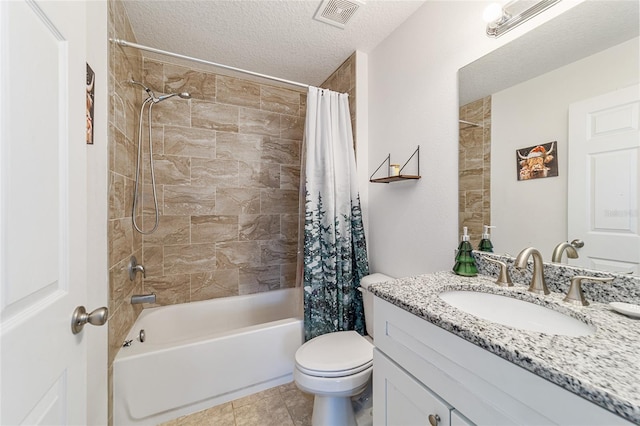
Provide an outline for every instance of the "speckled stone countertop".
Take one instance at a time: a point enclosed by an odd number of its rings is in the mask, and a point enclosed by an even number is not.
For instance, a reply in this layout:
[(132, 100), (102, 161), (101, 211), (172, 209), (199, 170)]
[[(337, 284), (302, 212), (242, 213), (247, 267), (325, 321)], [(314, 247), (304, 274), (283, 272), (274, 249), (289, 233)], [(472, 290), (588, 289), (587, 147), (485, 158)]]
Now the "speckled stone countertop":
[[(509, 288), (497, 286), (494, 277), (483, 275), (471, 278), (462, 277), (449, 272), (438, 272), (371, 285), (370, 289), (375, 295), (456, 335), (570, 391), (636, 424), (640, 424), (640, 321), (615, 312), (605, 303), (592, 302), (587, 307), (575, 307), (562, 302), (564, 294), (557, 293), (541, 296), (528, 292), (526, 285), (518, 284)], [(505, 295), (542, 305), (579, 319), (595, 327), (595, 333), (587, 336), (574, 337), (519, 330), (481, 319), (457, 309), (438, 297), (439, 293), (452, 290), (470, 290)]]

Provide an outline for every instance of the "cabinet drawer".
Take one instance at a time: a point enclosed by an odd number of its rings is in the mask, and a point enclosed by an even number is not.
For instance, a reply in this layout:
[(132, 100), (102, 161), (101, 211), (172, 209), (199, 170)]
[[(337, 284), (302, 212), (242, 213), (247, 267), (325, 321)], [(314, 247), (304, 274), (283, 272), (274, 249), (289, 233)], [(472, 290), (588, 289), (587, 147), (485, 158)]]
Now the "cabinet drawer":
[(374, 399), (376, 403), (374, 411), (374, 425), (398, 426), (429, 425), (430, 421), (429, 417), (432, 416), (432, 421), (439, 419), (437, 426), (450, 426), (450, 406), (398, 366), (381, 352), (375, 348), (374, 353)]

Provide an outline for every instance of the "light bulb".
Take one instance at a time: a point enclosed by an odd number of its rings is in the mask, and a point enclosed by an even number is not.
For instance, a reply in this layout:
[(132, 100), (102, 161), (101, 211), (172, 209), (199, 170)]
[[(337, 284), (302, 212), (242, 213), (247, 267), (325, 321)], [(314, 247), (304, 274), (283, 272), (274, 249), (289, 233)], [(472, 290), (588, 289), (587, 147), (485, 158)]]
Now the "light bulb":
[(483, 20), (488, 23), (496, 22), (503, 16), (504, 12), (502, 7), (500, 3), (495, 2), (488, 5), (485, 9), (483, 13)]

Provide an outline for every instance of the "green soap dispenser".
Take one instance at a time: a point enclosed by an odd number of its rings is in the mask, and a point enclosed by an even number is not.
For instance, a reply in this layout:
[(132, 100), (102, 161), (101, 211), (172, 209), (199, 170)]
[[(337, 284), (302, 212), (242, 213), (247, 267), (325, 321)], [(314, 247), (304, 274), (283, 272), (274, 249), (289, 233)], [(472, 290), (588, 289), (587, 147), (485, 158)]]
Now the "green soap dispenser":
[(469, 241), (469, 237), (467, 233), (467, 227), (463, 227), (463, 233), (462, 240), (458, 248), (455, 260), (457, 260), (453, 268), (453, 273), (463, 276), (472, 277), (477, 276), (477, 270), (472, 253), (473, 247)]
[(480, 251), (489, 252), (493, 252), (493, 246), (490, 240), (490, 236), (489, 231), (490, 228), (495, 228), (495, 226), (492, 226), (484, 225), (484, 232), (482, 236), (482, 238), (479, 244), (478, 249)]

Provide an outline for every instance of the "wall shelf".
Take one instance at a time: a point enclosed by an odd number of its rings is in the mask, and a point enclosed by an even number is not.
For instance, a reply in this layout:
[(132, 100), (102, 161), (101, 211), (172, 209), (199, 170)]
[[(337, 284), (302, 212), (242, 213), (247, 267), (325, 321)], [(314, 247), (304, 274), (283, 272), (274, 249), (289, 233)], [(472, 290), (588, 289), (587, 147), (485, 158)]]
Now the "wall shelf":
[(370, 178), (370, 182), (377, 183), (389, 183), (404, 180), (414, 180), (422, 178), (420, 177), (422, 176), (414, 175), (400, 175), (396, 176), (391, 176), (379, 178), (371, 179)]
[[(384, 160), (373, 173), (370, 178), (370, 182), (375, 183), (388, 183), (407, 180), (416, 180), (421, 178), (420, 174), (420, 170), (419, 153), (420, 146), (418, 145), (417, 149), (413, 153), (400, 169), (398, 175), (390, 176), (389, 175), (382, 177), (374, 178), (375, 175), (386, 162), (387, 166), (387, 173), (389, 173), (391, 163), (390, 154)], [(412, 175), (402, 174), (402, 171), (416, 154), (418, 174), (416, 175)]]

